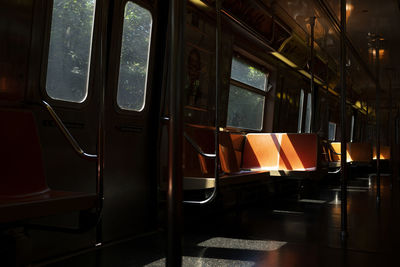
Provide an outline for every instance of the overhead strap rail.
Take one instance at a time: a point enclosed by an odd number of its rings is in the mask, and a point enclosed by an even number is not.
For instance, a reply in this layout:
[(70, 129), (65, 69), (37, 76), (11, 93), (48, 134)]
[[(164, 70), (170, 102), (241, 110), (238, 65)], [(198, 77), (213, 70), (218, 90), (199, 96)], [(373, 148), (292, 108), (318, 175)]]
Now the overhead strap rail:
[(46, 102), (46, 101), (42, 100), (42, 102), (53, 119), (56, 123), (57, 126), (71, 145), (75, 151), (80, 156), (85, 159), (90, 160), (97, 160), (98, 156), (97, 154), (90, 154), (85, 152), (80, 146), (76, 140), (69, 131), (57, 114), (51, 106), (51, 105)]

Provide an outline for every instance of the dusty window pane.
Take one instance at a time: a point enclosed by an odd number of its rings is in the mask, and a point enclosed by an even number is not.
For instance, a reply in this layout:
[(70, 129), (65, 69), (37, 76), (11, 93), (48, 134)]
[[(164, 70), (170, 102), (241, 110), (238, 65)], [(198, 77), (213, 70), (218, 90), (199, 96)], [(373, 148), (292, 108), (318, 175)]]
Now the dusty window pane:
[(47, 71), (46, 90), (48, 95), (55, 99), (73, 102), (82, 102), (86, 99), (88, 87), (88, 76), (94, 14), (95, 4), (95, 0), (53, 0), (53, 10), (51, 27), (49, 51)]
[(354, 115), (352, 115), (351, 124), (350, 130), (351, 128), (350, 137), (350, 142), (353, 142), (354, 134), (354, 129), (355, 119)]
[(306, 114), (305, 129), (305, 133), (310, 133), (311, 131), (311, 100), (311, 93), (308, 93), (307, 98), (307, 105)]
[(245, 63), (236, 58), (233, 58), (232, 63), (231, 74), (231, 78), (261, 90), (265, 91), (266, 86), (267, 78), (265, 73)]
[(152, 26), (152, 19), (151, 14), (148, 10), (143, 8), (138, 5), (131, 2), (127, 2), (125, 9), (123, 30), (120, 63), (117, 99), (118, 106), (123, 109), (138, 111), (140, 111), (144, 108), (147, 77), (150, 42)]
[(328, 139), (331, 141), (335, 141), (336, 133), (336, 123), (330, 122), (329, 121), (328, 128)]
[(230, 86), (229, 99), (228, 112), (227, 125), (233, 127), (249, 129), (256, 130), (261, 130), (262, 128), (265, 97), (252, 92), (233, 85)]
[(300, 133), (302, 132), (303, 116), (304, 97), (304, 91), (305, 90), (301, 89), (300, 98), (299, 108), (298, 121), (298, 131), (296, 132)]

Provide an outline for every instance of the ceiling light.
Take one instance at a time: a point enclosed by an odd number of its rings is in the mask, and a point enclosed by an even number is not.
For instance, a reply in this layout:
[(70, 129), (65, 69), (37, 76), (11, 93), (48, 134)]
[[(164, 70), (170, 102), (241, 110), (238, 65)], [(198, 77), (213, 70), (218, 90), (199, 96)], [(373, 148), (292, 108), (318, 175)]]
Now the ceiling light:
[(271, 54), (280, 60), (288, 65), (293, 68), (298, 68), (298, 66), (290, 60), (281, 54), (277, 52), (272, 52)]
[(208, 7), (205, 3), (200, 0), (190, 0), (190, 2), (191, 2), (195, 5), (201, 7), (205, 8), (203, 7)]

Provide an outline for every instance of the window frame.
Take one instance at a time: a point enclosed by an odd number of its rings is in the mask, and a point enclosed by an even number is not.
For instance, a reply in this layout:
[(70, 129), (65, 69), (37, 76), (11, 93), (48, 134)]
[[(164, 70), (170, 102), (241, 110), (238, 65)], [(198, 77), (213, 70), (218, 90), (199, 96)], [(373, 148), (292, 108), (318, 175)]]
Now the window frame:
[[(267, 102), (269, 93), (268, 89), (268, 85), (271, 84), (270, 81), (272, 75), (272, 71), (250, 59), (239, 54), (235, 52), (232, 56), (231, 61), (230, 75), (228, 89), (228, 95), (226, 119), (226, 128), (229, 130), (238, 130), (241, 132), (262, 132), (265, 127), (265, 119), (266, 121), (265, 113), (267, 106)], [(260, 129), (252, 129), (228, 125), (229, 93), (230, 95), (231, 85), (235, 86), (243, 90), (246, 90), (256, 94), (264, 97), (264, 105), (262, 110), (261, 127)], [(262, 72), (267, 76), (266, 78), (265, 91), (232, 78), (232, 63), (235, 58), (243, 63), (247, 64), (248, 66), (253, 67)]]
[(83, 101), (79, 102), (53, 98), (47, 92), (46, 86), (47, 82), (47, 73), (49, 56), (50, 50), (51, 28), (53, 17), (53, 12), (54, 0), (46, 1), (45, 8), (43, 43), (42, 42), (43, 52), (41, 58), (42, 59), (40, 81), (40, 97), (53, 106), (64, 107), (74, 109), (82, 109), (87, 108), (93, 97), (94, 92), (93, 87), (95, 82), (94, 80), (98, 63), (96, 63), (96, 55), (98, 52), (98, 43), (102, 42), (99, 39), (100, 35), (98, 33), (101, 27), (100, 23), (101, 17), (99, 14), (101, 10), (101, 1), (94, 0), (93, 23), (91, 38), (90, 51), (88, 63), (87, 82), (87, 87), (86, 85), (87, 93)]

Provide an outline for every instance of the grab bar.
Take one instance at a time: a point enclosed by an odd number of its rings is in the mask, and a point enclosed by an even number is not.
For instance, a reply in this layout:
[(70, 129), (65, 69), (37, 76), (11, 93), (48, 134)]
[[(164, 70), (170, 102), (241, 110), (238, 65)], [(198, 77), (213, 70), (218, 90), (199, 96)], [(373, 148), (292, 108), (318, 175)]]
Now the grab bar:
[(207, 153), (203, 152), (201, 148), (198, 146), (196, 142), (189, 137), (186, 133), (187, 132), (184, 132), (184, 136), (187, 140), (199, 154), (205, 157), (210, 158), (215, 158), (216, 156), (216, 154)]
[(73, 136), (71, 134), (54, 110), (46, 101), (42, 100), (42, 102), (55, 122), (56, 122), (57, 126), (64, 136), (66, 138), (73, 148), (78, 155), (85, 159), (91, 160), (95, 160), (99, 157), (97, 156), (99, 155), (86, 153), (80, 146)]

